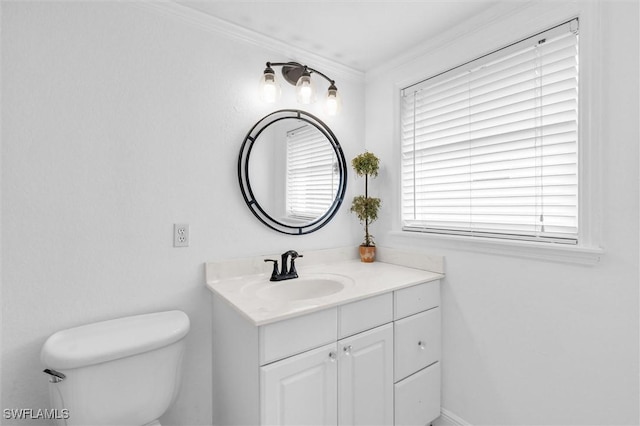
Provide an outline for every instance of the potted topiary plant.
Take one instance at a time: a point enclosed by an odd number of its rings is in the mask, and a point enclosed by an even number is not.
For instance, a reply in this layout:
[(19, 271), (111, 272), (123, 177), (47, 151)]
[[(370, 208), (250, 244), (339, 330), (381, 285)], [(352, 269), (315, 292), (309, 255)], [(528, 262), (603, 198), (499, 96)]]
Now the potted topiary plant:
[(369, 232), (369, 225), (377, 219), (381, 202), (380, 198), (369, 197), (368, 192), (368, 178), (378, 176), (379, 160), (373, 153), (365, 152), (353, 158), (352, 162), (352, 166), (357, 175), (365, 178), (365, 191), (364, 196), (358, 196), (354, 197), (350, 211), (354, 212), (360, 221), (365, 227), (365, 232), (364, 241), (359, 248), (362, 262), (373, 262), (375, 259), (375, 244), (372, 236)]

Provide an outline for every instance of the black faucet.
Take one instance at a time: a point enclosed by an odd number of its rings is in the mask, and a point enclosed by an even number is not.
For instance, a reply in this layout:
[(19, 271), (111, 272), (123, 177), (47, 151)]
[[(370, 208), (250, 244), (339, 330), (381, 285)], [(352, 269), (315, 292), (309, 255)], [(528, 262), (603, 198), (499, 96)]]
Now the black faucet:
[[(290, 279), (299, 278), (295, 266), (295, 259), (299, 257), (304, 257), (300, 254), (293, 250), (289, 250), (281, 255), (281, 269), (278, 273), (278, 261), (274, 259), (265, 259), (264, 262), (274, 262), (273, 269), (270, 281), (280, 281)], [(287, 267), (288, 260), (290, 258), (290, 265), (291, 266)]]

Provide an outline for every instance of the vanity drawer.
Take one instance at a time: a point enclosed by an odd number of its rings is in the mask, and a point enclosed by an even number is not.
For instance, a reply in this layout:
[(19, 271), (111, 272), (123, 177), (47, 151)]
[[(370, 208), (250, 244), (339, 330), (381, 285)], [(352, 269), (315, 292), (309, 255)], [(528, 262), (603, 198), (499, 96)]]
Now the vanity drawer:
[(359, 332), (371, 329), (383, 324), (393, 321), (393, 298), (392, 293), (387, 293), (344, 305), (338, 307), (339, 328), (338, 332), (339, 338), (350, 336)]
[(313, 313), (265, 325), (259, 327), (260, 366), (283, 358), (336, 341), (337, 337), (337, 308), (332, 308)]
[(439, 281), (433, 281), (394, 291), (394, 319), (402, 318), (440, 305), (440, 288)]
[(400, 426), (409, 425), (413, 426), (418, 425), (427, 425), (440, 415), (441, 392), (440, 387), (441, 372), (439, 362), (434, 364), (418, 372), (395, 384), (395, 425)]
[(440, 308), (434, 308), (394, 322), (394, 347), (395, 381), (398, 381), (431, 364), (439, 360), (441, 352)]

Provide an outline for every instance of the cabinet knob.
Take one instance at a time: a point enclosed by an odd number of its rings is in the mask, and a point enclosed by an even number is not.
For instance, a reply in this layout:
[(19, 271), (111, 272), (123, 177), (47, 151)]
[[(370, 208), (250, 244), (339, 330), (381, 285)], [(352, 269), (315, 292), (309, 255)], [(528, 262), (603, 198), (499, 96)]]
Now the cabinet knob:
[(424, 350), (425, 348), (425, 342), (421, 341), (420, 342), (419, 340), (418, 345), (420, 348), (420, 349)]
[(332, 362), (335, 362), (336, 358), (336, 353), (332, 351), (332, 352), (329, 353), (329, 357)]
[(350, 345), (343, 347), (344, 354), (348, 356), (349, 355), (351, 354), (352, 346)]

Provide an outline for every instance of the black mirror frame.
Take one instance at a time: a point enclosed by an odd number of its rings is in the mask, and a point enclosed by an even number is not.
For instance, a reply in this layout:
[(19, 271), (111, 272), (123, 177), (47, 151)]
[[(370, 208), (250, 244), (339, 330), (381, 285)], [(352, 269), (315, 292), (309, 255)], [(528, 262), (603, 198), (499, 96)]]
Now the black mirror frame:
[[(242, 144), (238, 160), (238, 178), (243, 197), (247, 205), (254, 215), (266, 226), (281, 233), (292, 235), (304, 235), (318, 230), (327, 224), (336, 214), (344, 198), (347, 182), (347, 169), (345, 157), (337, 138), (328, 126), (316, 117), (304, 111), (289, 109), (284, 109), (268, 114), (256, 123), (247, 134)], [(253, 193), (249, 179), (249, 161), (252, 149), (259, 136), (269, 125), (288, 118), (295, 118), (310, 124), (316, 128), (327, 138), (336, 154), (340, 178), (336, 196), (332, 204), (323, 215), (308, 223), (301, 226), (294, 226), (280, 222), (272, 217), (259, 205)]]

